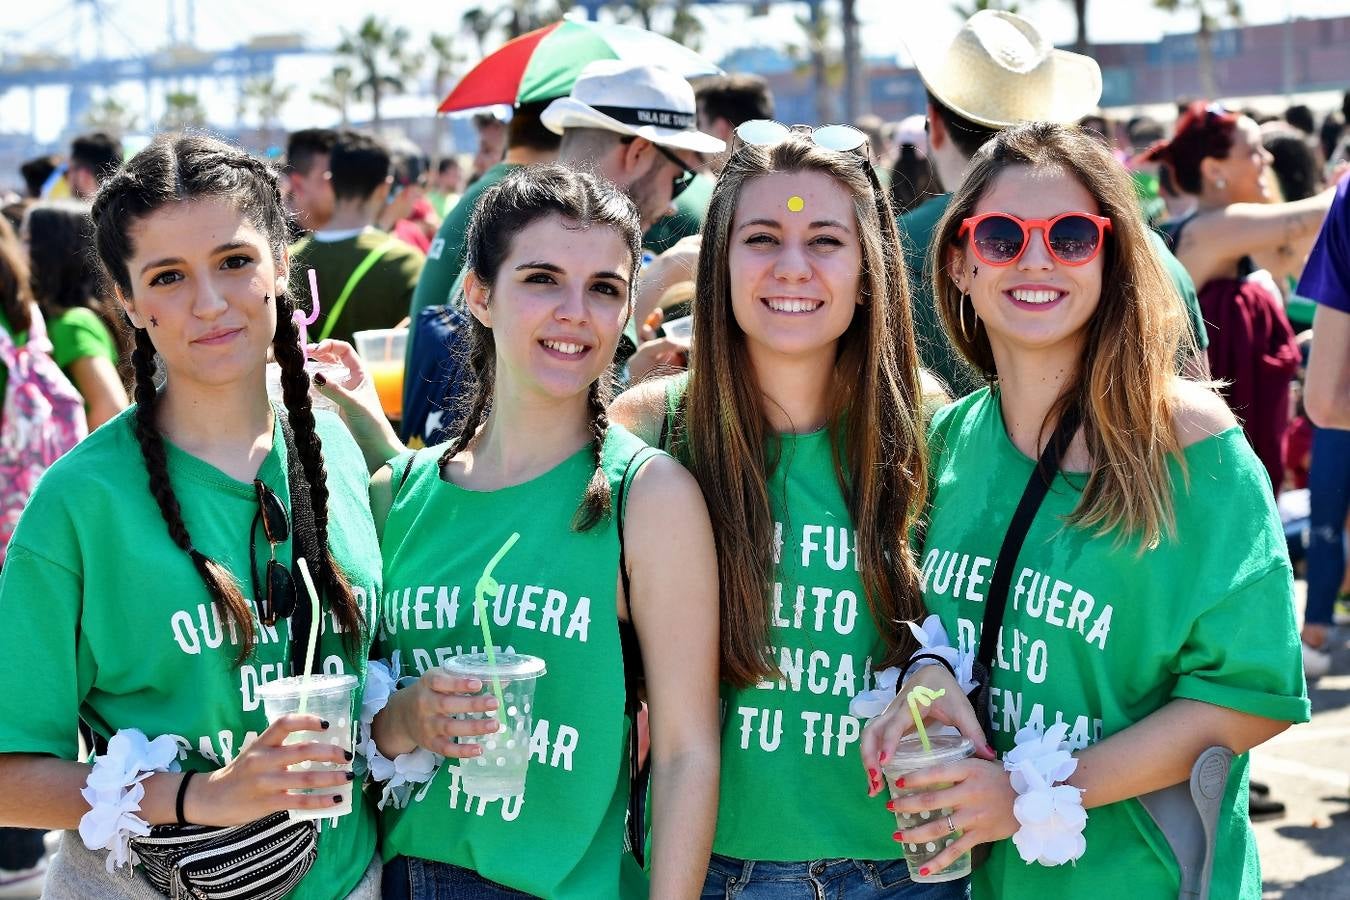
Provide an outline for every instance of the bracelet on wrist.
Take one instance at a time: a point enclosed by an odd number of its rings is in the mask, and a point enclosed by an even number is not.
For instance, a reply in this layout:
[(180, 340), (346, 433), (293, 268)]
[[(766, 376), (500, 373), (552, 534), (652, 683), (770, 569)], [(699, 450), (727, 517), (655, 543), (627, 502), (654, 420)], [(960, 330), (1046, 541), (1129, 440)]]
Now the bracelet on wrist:
[(1009, 772), (1011, 785), (1018, 796), (1014, 803), (1013, 812), (1021, 827), (1011, 838), (1022, 860), (1048, 866), (1060, 865), (1081, 857), (1087, 848), (1083, 833), (1088, 818), (1082, 804), (1082, 790), (1063, 782), (1076, 770), (1078, 762), (1070, 753), (1070, 746), (1065, 740), (1068, 730), (1068, 723), (1059, 723), (1044, 731), (1028, 725), (1016, 732), (1014, 749), (1004, 756), (1004, 769)]

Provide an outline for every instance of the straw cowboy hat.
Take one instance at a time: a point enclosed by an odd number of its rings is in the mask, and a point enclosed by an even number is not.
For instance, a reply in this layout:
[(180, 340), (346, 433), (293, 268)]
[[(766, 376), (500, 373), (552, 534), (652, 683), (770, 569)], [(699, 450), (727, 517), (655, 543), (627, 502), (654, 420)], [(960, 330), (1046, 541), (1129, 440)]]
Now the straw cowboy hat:
[(556, 99), (542, 112), (541, 121), (550, 131), (560, 135), (568, 128), (593, 128), (640, 137), (662, 146), (704, 153), (718, 153), (725, 149), (724, 141), (695, 129), (696, 104), (694, 91), (686, 79), (666, 69), (617, 60), (597, 60), (587, 65), (575, 81), (570, 96)]
[(993, 128), (1002, 128), (1029, 121), (1074, 122), (1096, 110), (1102, 91), (1102, 74), (1096, 61), (1083, 55), (1057, 49), (1027, 20), (1008, 12), (983, 10), (970, 17), (947, 47), (939, 41), (917, 40), (906, 45), (924, 84), (941, 103), (970, 121)]

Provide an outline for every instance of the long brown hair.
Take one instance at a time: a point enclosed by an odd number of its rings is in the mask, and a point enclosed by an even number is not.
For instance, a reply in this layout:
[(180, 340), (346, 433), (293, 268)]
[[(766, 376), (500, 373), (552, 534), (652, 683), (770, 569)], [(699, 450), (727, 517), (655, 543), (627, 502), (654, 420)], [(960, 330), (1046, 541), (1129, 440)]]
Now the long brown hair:
[(968, 252), (958, 233), (963, 220), (970, 215), (1001, 173), (1016, 166), (1061, 170), (1088, 190), (1113, 226), (1106, 239), (1100, 301), (1088, 324), (1077, 374), (1048, 414), (1041, 433), (1047, 434), (1068, 404), (1076, 402), (1083, 416), (1083, 433), (1094, 466), (1071, 522), (1102, 534), (1118, 529), (1141, 536), (1141, 548), (1156, 544), (1172, 528), (1171, 481), (1167, 460), (1181, 451), (1173, 420), (1175, 404), (1170, 384), (1184, 351), (1195, 352), (1182, 302), (1149, 241), (1130, 176), (1098, 141), (1076, 127), (1034, 122), (1003, 131), (977, 154), (938, 227), (931, 249), (935, 300), (952, 344), (988, 379), (995, 382), (998, 374), (987, 332), (978, 319), (969, 338), (961, 323), (962, 292), (953, 280), (948, 257), (950, 249)]
[[(288, 224), (275, 173), (269, 166), (226, 144), (198, 135), (168, 135), (157, 138), (104, 184), (92, 208), (98, 254), (108, 279), (127, 297), (133, 292), (127, 264), (133, 253), (130, 232), (134, 224), (166, 205), (209, 197), (226, 198), (269, 241), (275, 263), (283, 261)], [(284, 291), (276, 297), (277, 322), (272, 348), (282, 373), (283, 397), (304, 476), (310, 487), (311, 511), (323, 558), (310, 561), (317, 587), (344, 630), (343, 640), (349, 651), (358, 648), (364, 621), (350, 584), (329, 550), (326, 469), (309, 397), (310, 383), (292, 314), (295, 305)], [(253, 615), (229, 569), (195, 549), (169, 476), (165, 442), (157, 424), (160, 395), (155, 386), (156, 352), (147, 330), (135, 328), (132, 358), (135, 377), (133, 427), (149, 477), (149, 488), (174, 543), (188, 555), (216, 605), (243, 637), (236, 664), (241, 664), (253, 651), (256, 639)]]
[(778, 172), (821, 172), (836, 180), (852, 194), (861, 246), (860, 304), (837, 347), (828, 420), (838, 478), (858, 536), (857, 558), (867, 602), (887, 649), (887, 663), (902, 657), (911, 640), (901, 621), (922, 615), (922, 597), (907, 540), (925, 495), (926, 469), (918, 360), (895, 219), (885, 192), (875, 183), (863, 157), (826, 150), (794, 134), (775, 147), (744, 146), (731, 156), (709, 202), (699, 262), (689, 383), (672, 437), (703, 488), (716, 538), (722, 599), (721, 652), (723, 679), (742, 687), (778, 673), (769, 648), (767, 587), (773, 576), (773, 523), (767, 481), (776, 463), (765, 451), (772, 429), (763, 409), (763, 395), (753, 376), (744, 334), (733, 315), (728, 254), (735, 213), (744, 186), (750, 179)]
[(31, 306), (33, 302), (28, 267), (17, 239), (12, 228), (7, 220), (0, 218), (0, 310), (4, 315), (12, 332), (16, 335), (28, 330), (31, 325)]

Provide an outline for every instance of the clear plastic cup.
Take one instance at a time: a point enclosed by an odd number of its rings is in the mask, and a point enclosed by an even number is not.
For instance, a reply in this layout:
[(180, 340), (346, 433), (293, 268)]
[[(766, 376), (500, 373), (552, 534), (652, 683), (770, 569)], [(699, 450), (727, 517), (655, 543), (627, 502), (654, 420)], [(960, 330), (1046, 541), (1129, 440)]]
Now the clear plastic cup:
[[(321, 373), (331, 381), (341, 384), (348, 378), (348, 370), (343, 366), (333, 363), (322, 363), (310, 359), (305, 365), (305, 370), (312, 378), (317, 373)], [(274, 403), (284, 405), (280, 366), (273, 362), (266, 365), (266, 385), (269, 398)], [(336, 405), (311, 385), (310, 394), (311, 405), (314, 410), (322, 410), (336, 411)]]
[[(524, 793), (533, 723), (533, 707), (536, 682), (546, 671), (545, 662), (538, 657), (509, 653), (497, 653), (495, 670), (502, 692), (502, 706), (498, 711), (459, 714), (455, 718), (475, 720), (498, 718), (498, 730), (488, 734), (458, 737), (459, 744), (479, 744), (483, 751), (481, 755), (458, 760), (462, 787), (467, 794), (488, 799), (498, 799), (516, 796)], [(493, 671), (485, 652), (455, 656), (443, 663), (443, 669), (456, 677), (478, 679), (483, 686), (479, 696), (494, 696)]]
[[(931, 751), (925, 751), (918, 736), (904, 738), (882, 768), (893, 799), (949, 787), (949, 784), (903, 789), (895, 787), (897, 780), (914, 771), (967, 758), (974, 753), (974, 743), (959, 735), (930, 735)], [(952, 881), (969, 875), (971, 871), (971, 856), (967, 851), (946, 869), (920, 876), (920, 870), (962, 834), (959, 828), (938, 839), (919, 843), (902, 842), (903, 850), (912, 881), (929, 883)], [(896, 812), (898, 830), (903, 833), (935, 821), (942, 821), (954, 811), (950, 807), (913, 814)]]
[[(313, 742), (333, 744), (350, 753), (353, 749), (354, 701), (357, 679), (351, 675), (313, 675), (309, 680), (306, 714), (316, 715), (330, 723), (327, 730), (293, 732), (285, 740), (286, 744)], [(258, 690), (269, 724), (288, 714), (299, 712), (302, 678), (297, 676), (263, 684)], [(323, 819), (345, 815), (352, 810), (352, 782), (336, 787), (298, 789), (292, 793), (338, 795), (343, 798), (340, 803), (319, 809), (288, 811), (291, 819)], [(291, 767), (291, 771), (347, 771), (351, 765), (306, 761)]]
[(665, 336), (675, 342), (687, 346), (691, 345), (693, 329), (693, 319), (691, 315), (663, 322), (661, 326)]
[(358, 331), (353, 334), (354, 347), (361, 357), (377, 391), (384, 412), (392, 419), (401, 418), (405, 351), (409, 328), (399, 328)]

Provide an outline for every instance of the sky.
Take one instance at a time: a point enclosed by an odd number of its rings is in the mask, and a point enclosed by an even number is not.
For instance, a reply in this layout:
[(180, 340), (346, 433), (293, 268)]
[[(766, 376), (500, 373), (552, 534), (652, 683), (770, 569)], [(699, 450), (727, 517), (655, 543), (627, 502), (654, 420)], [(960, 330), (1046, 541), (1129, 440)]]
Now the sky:
[[(455, 32), (465, 8), (505, 6), (504, 0), (441, 0), (379, 4), (363, 0), (195, 0), (196, 44), (202, 49), (218, 49), (240, 44), (259, 34), (302, 33), (311, 47), (332, 47), (372, 11), (419, 36), (432, 32)], [(91, 56), (97, 49), (86, 0), (38, 0), (21, 3), (15, 0), (0, 15), (0, 43), (4, 58), (27, 51)], [(960, 17), (945, 0), (858, 0), (865, 54), (903, 57), (904, 40), (948, 38), (960, 25)], [(159, 49), (168, 43), (170, 15), (177, 21), (179, 34), (184, 36), (189, 0), (99, 0), (105, 12), (103, 53), (110, 57), (138, 56)], [(795, 17), (806, 10), (803, 3), (777, 3), (770, 14), (747, 27), (748, 6), (730, 3), (699, 8), (705, 26), (702, 52), (715, 61), (737, 47), (759, 43), (782, 47), (801, 40)], [(1151, 0), (1089, 0), (1089, 39), (1094, 42), (1152, 41), (1165, 34), (1194, 31), (1195, 14), (1166, 14), (1154, 8)], [(287, 58), (278, 66), (278, 81), (297, 86), (283, 116), (290, 127), (331, 123), (332, 113), (307, 99), (334, 62), (323, 55)], [(1350, 15), (1350, 0), (1243, 0), (1244, 21), (1250, 24), (1284, 21), (1285, 17)], [(1022, 0), (1021, 11), (1059, 44), (1073, 41), (1075, 25), (1070, 0)], [(65, 125), (66, 91), (55, 88), (39, 90), (36, 101), (38, 138), (52, 141)], [(0, 97), (0, 131), (28, 132), (32, 125), (28, 92), (12, 91)], [(197, 85), (212, 121), (233, 121), (237, 95), (231, 86)], [(386, 115), (410, 115), (435, 107), (425, 84), (418, 95), (388, 103)], [(138, 85), (117, 88), (115, 95), (136, 110), (144, 110), (146, 100)], [(471, 37), (460, 36), (461, 49), (472, 59), (477, 55)]]

